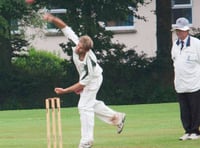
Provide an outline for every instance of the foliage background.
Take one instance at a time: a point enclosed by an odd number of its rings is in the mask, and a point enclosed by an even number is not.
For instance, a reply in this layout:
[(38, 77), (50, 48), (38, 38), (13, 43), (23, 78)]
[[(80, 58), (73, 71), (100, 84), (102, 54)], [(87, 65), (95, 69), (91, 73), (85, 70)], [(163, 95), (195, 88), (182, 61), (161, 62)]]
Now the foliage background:
[[(17, 58), (16, 60), (13, 60), (13, 69), (11, 73), (0, 73), (0, 86), (1, 90), (0, 99), (0, 109), (11, 109), (34, 108), (44, 108), (44, 99), (57, 96), (54, 92), (54, 87), (58, 86), (61, 87), (66, 87), (78, 81), (78, 75), (72, 62), (61, 59), (51, 53), (43, 51), (36, 51), (35, 49), (29, 50), (29, 56)], [(162, 85), (157, 77), (155, 77), (156, 71), (154, 64), (154, 59), (146, 58), (144, 54), (139, 56), (133, 49), (128, 56), (130, 60), (128, 63), (122, 64), (112, 60), (101, 64), (104, 70), (103, 74), (104, 76), (104, 82), (98, 95), (98, 99), (104, 100), (106, 104), (113, 104), (117, 105), (128, 104), (155, 103), (162, 102), (172, 102), (176, 100), (172, 85)], [(61, 98), (63, 106), (76, 106), (78, 101), (79, 96), (73, 93), (59, 96)]]
[[(56, 0), (38, 0), (32, 5), (26, 5), (24, 0), (0, 0), (0, 19), (2, 27), (0, 27), (0, 48), (1, 52), (0, 57), (0, 109), (6, 109), (29, 108), (39, 108), (43, 107), (43, 102), (46, 97), (51, 97), (56, 96), (53, 90), (55, 86), (65, 87), (72, 84), (78, 80), (77, 73), (71, 60), (67, 61), (62, 60), (49, 53), (43, 52), (38, 52), (33, 49), (30, 50), (28, 56), (16, 56), (13, 51), (20, 51), (29, 44), (24, 36), (13, 36), (11, 33), (11, 26), (10, 24), (12, 19), (18, 19), (22, 20), (22, 28), (25, 24), (30, 27), (40, 27), (41, 23), (36, 15), (37, 10), (45, 6), (50, 9), (67, 6), (67, 14), (62, 19), (72, 25), (75, 32), (79, 35), (87, 34), (93, 38), (95, 47), (93, 49), (97, 56), (100, 64), (104, 70), (104, 82), (97, 98), (104, 100), (106, 104), (135, 104), (144, 103), (167, 102), (175, 101), (175, 94), (173, 90), (172, 73), (172, 69), (169, 55), (161, 54), (157, 54), (162, 56), (153, 58), (149, 58), (144, 54), (139, 55), (132, 49), (124, 52), (125, 45), (110, 42), (113, 37), (113, 33), (106, 30), (99, 25), (99, 21), (105, 22), (114, 19), (124, 20), (129, 12), (128, 6), (135, 7), (134, 16), (140, 19), (145, 19), (144, 17), (137, 14), (137, 8), (138, 4), (145, 4), (144, 0), (135, 0), (137, 1), (128, 0), (120, 1), (122, 0), (96, 1), (86, 0), (82, 1), (78, 0), (73, 1)], [(62, 100), (66, 99), (69, 101), (63, 101), (63, 106), (77, 106), (78, 96), (74, 94), (61, 95)], [(60, 45), (67, 55), (71, 55), (71, 50), (72, 44), (70, 43)], [(169, 51), (168, 46), (159, 51)], [(14, 56), (15, 60), (12, 60)]]

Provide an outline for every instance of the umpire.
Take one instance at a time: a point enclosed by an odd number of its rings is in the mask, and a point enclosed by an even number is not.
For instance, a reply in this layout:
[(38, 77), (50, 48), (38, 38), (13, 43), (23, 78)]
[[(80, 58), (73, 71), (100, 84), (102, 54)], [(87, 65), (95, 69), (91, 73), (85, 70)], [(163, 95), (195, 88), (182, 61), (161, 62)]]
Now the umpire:
[(189, 29), (190, 31), (189, 22), (186, 18), (182, 17), (176, 20), (176, 23), (174, 27), (173, 26), (173, 31), (175, 31), (178, 38), (178, 39), (174, 41), (171, 52), (172, 59), (173, 61), (175, 78), (174, 81), (175, 89), (177, 93), (178, 99), (180, 106), (180, 115), (183, 127), (185, 131), (184, 135), (179, 138), (181, 140), (188, 140), (188, 139), (192, 140), (199, 139), (200, 137), (200, 133), (199, 129), (200, 123), (200, 40), (196, 38), (189, 35)]

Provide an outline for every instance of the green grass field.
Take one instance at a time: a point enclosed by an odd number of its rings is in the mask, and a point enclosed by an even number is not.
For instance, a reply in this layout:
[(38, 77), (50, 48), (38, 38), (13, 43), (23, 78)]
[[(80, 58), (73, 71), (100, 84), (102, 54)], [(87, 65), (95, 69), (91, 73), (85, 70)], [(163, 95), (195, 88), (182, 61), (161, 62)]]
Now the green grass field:
[[(126, 123), (124, 130), (121, 134), (116, 134), (116, 130), (114, 126), (111, 126), (104, 123), (97, 119), (95, 121), (95, 137), (94, 148), (200, 148), (200, 140), (179, 141), (178, 137), (182, 135), (184, 131), (183, 130), (179, 118), (179, 108), (177, 103), (166, 103), (164, 104), (155, 104), (139, 105), (117, 106), (111, 106), (111, 108), (121, 111), (125, 112), (127, 114)], [(37, 110), (24, 110), (4, 111), (0, 111), (0, 148), (43, 148), (47, 147), (46, 136), (46, 113), (45, 109), (39, 109)], [(61, 112), (62, 118), (63, 140), (63, 148), (76, 148), (79, 142), (80, 136), (80, 129), (79, 116), (77, 108), (62, 108)]]

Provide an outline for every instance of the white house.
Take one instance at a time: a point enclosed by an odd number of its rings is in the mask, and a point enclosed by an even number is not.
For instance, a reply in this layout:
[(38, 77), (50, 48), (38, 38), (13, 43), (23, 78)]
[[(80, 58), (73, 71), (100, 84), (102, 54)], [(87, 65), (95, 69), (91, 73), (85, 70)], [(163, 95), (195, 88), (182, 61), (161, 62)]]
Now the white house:
[[(146, 23), (145, 21), (134, 18), (132, 19), (134, 20), (132, 24), (117, 26), (116, 25), (112, 23), (108, 24), (108, 27), (106, 24), (106, 29), (109, 29), (114, 31), (115, 32), (114, 36), (113, 41), (114, 42), (124, 43), (127, 47), (127, 49), (133, 48), (139, 53), (143, 52), (147, 54), (147, 55), (151, 57), (156, 55), (156, 17), (154, 13), (156, 6), (155, 8), (156, 3), (155, 0), (145, 0), (146, 2), (150, 2), (150, 3), (144, 6), (139, 6), (138, 14), (145, 17), (147, 19)], [(199, 14), (200, 4), (200, 0), (172, 0), (172, 22), (175, 23), (175, 20), (179, 17), (184, 17), (188, 18), (192, 26), (196, 28), (200, 28), (200, 19)], [(48, 50), (60, 55), (61, 57), (65, 57), (59, 45), (59, 43), (66, 42), (66, 38), (64, 36), (56, 35), (57, 34), (51, 35), (51, 36), (47, 34), (47, 35), (42, 37), (38, 37), (33, 40), (31, 44), (38, 49), (44, 50)], [(175, 36), (173, 33), (173, 38), (174, 40)]]

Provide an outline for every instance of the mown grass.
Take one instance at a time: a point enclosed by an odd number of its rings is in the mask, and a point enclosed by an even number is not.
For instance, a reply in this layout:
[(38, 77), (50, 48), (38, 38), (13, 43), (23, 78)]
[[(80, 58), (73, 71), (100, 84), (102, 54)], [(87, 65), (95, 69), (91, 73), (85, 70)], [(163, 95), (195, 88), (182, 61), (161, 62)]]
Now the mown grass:
[[(104, 123), (97, 119), (95, 121), (95, 137), (94, 148), (199, 148), (200, 144), (200, 140), (180, 141), (178, 139), (184, 132), (181, 125), (179, 117), (179, 109), (177, 103), (165, 103), (163, 104), (155, 104), (137, 105), (115, 106), (111, 106), (111, 108), (121, 111), (125, 112), (127, 115), (126, 124), (123, 133), (119, 134), (116, 134), (116, 130), (114, 126), (111, 126)], [(40, 109), (36, 110), (24, 110), (0, 111), (0, 148), (43, 148), (47, 147), (46, 136), (46, 113), (45, 109)], [(62, 118), (63, 144), (63, 148), (77, 148), (80, 138), (80, 129), (79, 116), (77, 108), (62, 108), (61, 112)]]

